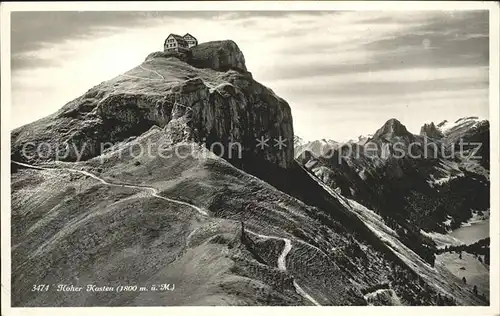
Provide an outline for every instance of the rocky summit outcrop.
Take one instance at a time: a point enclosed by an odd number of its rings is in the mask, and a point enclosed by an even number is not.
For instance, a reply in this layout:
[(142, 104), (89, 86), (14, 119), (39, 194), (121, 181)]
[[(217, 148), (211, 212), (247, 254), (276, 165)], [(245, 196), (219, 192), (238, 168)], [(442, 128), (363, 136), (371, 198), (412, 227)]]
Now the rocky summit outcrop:
[(169, 51), (160, 51), (151, 53), (146, 57), (146, 61), (159, 57), (167, 58), (171, 57), (175, 57), (185, 62), (198, 68), (208, 68), (220, 71), (235, 70), (241, 72), (247, 72), (244, 55), (243, 54), (235, 42), (231, 40), (227, 40), (223, 41), (216, 41), (208, 42), (192, 47), (190, 51), (183, 52)]
[[(489, 136), (490, 132), (489, 121), (478, 117), (461, 117), (453, 122), (445, 120), (437, 124), (432, 123), (424, 125), (421, 129), (421, 134), (440, 141), (444, 149), (445, 154), (449, 157), (455, 157), (455, 161), (460, 161), (462, 166), (470, 171), (477, 172), (483, 175), (488, 174), (474, 167), (479, 161), (480, 167), (489, 171)], [(476, 159), (469, 159), (473, 157)]]
[(191, 64), (200, 68), (209, 68), (224, 71), (231, 69), (246, 72), (247, 70), (243, 53), (240, 50), (235, 42), (230, 40), (224, 41), (214, 41), (200, 44), (192, 48), (192, 55)]
[(401, 137), (413, 140), (413, 136), (399, 120), (392, 118), (387, 121), (381, 128), (376, 131), (371, 139), (374, 140), (382, 139), (387, 140), (392, 140), (397, 137)]
[(444, 135), (435, 125), (432, 121), (430, 124), (425, 124), (421, 127), (420, 134), (422, 136), (426, 136), (432, 138), (436, 138), (438, 139), (443, 137)]
[[(155, 125), (163, 128), (181, 118), (185, 125), (184, 138), (201, 143), (213, 148), (223, 157), (229, 159), (263, 159), (283, 168), (289, 167), (293, 161), (293, 129), (291, 111), (288, 103), (266, 87), (255, 81), (247, 70), (243, 54), (233, 41), (218, 41), (201, 44), (193, 48), (190, 55), (181, 55), (159, 52), (150, 54), (142, 64), (119, 76), (101, 83), (65, 105), (57, 112), (45, 118), (16, 129), (12, 134), (12, 158), (19, 161), (32, 162), (58, 159), (70, 161), (85, 160), (99, 155), (103, 147), (140, 135)], [(272, 140), (280, 137), (288, 142), (280, 149), (272, 146)], [(267, 146), (257, 147), (256, 138), (271, 139)]]

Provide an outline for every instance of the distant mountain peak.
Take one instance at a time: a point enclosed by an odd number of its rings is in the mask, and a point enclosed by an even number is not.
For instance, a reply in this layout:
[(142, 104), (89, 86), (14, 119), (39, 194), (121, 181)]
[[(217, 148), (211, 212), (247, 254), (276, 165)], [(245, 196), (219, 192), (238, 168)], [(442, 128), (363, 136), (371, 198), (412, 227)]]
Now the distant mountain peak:
[(320, 140), (325, 144), (330, 144), (335, 145), (333, 144), (338, 144), (338, 142), (334, 140), (330, 139), (329, 139), (324, 138)]
[(297, 135), (294, 135), (294, 147), (296, 148), (300, 146), (303, 146), (306, 142), (305, 143), (304, 139)]
[(391, 118), (374, 134), (372, 138), (374, 139), (385, 138), (391, 138), (397, 136), (403, 137), (406, 136), (411, 135), (411, 134), (402, 123), (398, 120), (394, 118)]
[(388, 120), (384, 125), (391, 126), (401, 126), (405, 127), (404, 126), (399, 120), (395, 118), (392, 118)]
[(439, 128), (443, 126), (447, 123), (449, 122), (446, 120), (444, 120), (438, 124), (437, 127), (439, 127)]
[(442, 138), (444, 135), (442, 131), (432, 122), (428, 124), (424, 124), (421, 128), (420, 133), (421, 136), (426, 136), (432, 138)]

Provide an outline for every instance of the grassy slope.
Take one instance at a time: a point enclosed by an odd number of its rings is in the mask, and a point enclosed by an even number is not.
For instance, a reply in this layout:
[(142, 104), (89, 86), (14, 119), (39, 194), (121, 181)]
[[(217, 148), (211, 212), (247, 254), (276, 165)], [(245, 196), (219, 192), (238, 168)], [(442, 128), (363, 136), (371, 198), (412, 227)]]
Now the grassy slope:
[[(461, 280), (464, 276), (468, 284), (463, 286), (470, 291), (472, 291), (474, 285), (477, 285), (479, 294), (484, 293), (489, 298), (489, 266), (481, 262), (472, 255), (466, 252), (462, 252), (462, 259), (459, 258), (459, 254), (455, 253), (444, 253), (437, 256), (437, 262)], [(464, 270), (460, 268), (466, 268)]]
[[(109, 187), (88, 179), (75, 179), (70, 182), (63, 172), (20, 170), (13, 177), (13, 185), (29, 182), (32, 178), (43, 176), (44, 180), (14, 191), (13, 200), (13, 231), (20, 232), (13, 235), (13, 297), (15, 306), (44, 306), (48, 304), (57, 306), (144, 305), (254, 304), (260, 299), (262, 304), (271, 299), (281, 304), (292, 304), (302, 299), (292, 291), (285, 297), (261, 281), (232, 274), (231, 270), (235, 264), (229, 256), (248, 257), (248, 251), (239, 248), (239, 223), (202, 217), (190, 208), (151, 197), (131, 189)], [(168, 283), (176, 283), (177, 291), (162, 293), (119, 293), (66, 293), (53, 291), (40, 293), (30, 292), (32, 284), (45, 284), (106, 285), (129, 284), (146, 285)], [(259, 287), (262, 295), (256, 295), (247, 286)], [(218, 235), (224, 236), (222, 242), (212, 239)], [(242, 296), (240, 292), (250, 291), (250, 295)], [(222, 289), (226, 282), (230, 284), (227, 290)], [(65, 197), (61, 198), (61, 193), (66, 189)], [(279, 273), (271, 270), (268, 274)]]
[[(146, 159), (136, 166), (135, 160), (125, 155), (119, 161), (107, 158), (102, 166), (97, 159), (85, 163), (69, 164), (73, 168), (84, 168), (98, 173), (96, 166), (103, 169), (100, 176), (108, 180), (155, 186), (162, 194), (204, 207), (210, 211), (211, 217), (207, 218), (200, 215), (191, 208), (154, 198), (138, 190), (103, 185), (95, 180), (61, 171), (44, 171), (21, 169), (12, 175), (13, 189), (13, 303), (17, 306), (42, 306), (46, 304), (87, 306), (92, 305), (133, 305), (212, 304), (249, 305), (274, 303), (282, 305), (307, 304), (286, 279), (275, 265), (284, 243), (263, 240), (253, 237), (257, 245), (267, 244), (254, 251), (267, 258), (269, 264), (257, 263), (250, 251), (239, 243), (239, 221), (243, 214), (247, 227), (257, 232), (287, 236), (280, 227), (294, 227), (294, 221), (304, 221), (303, 205), (260, 181), (243, 173), (221, 160), (185, 159)], [(29, 291), (33, 284), (58, 283), (111, 285), (132, 283), (140, 285), (149, 285), (153, 283), (176, 283), (178, 290), (171, 293), (131, 293), (126, 295), (111, 293), (34, 293)], [(348, 304), (354, 300), (363, 303), (359, 296), (346, 295), (344, 289), (350, 286), (345, 278), (342, 285), (324, 303)], [(135, 141), (141, 141), (161, 135), (155, 129)], [(311, 222), (307, 229), (313, 234), (318, 229)], [(335, 270), (335, 264), (328, 260), (325, 264)], [(223, 201), (227, 196), (232, 196), (231, 200)]]
[[(193, 155), (199, 158), (173, 159), (143, 159), (139, 165), (135, 166), (137, 159), (130, 160), (126, 158), (128, 151), (123, 151), (119, 162), (110, 157), (109, 168), (104, 167), (103, 176), (109, 175), (115, 179), (129, 183), (147, 183), (156, 187), (166, 196), (182, 200), (209, 210), (211, 216), (245, 222), (247, 227), (258, 233), (289, 238), (298, 233), (306, 237), (306, 241), (316, 243), (315, 239), (322, 238), (321, 224), (308, 217), (308, 207), (299, 201), (282, 193), (266, 183), (235, 168), (227, 162), (196, 146), (193, 150)], [(340, 275), (325, 284), (317, 285), (321, 292), (329, 293), (329, 299), (324, 298), (323, 304), (344, 304), (349, 302), (364, 303), (351, 293), (344, 293), (344, 289), (352, 287), (336, 265), (306, 242), (293, 243), (294, 247), (288, 258), (291, 270), (299, 269), (298, 275), (308, 274), (317, 275), (328, 273)], [(317, 255), (315, 261), (304, 267), (304, 260), (294, 260), (294, 252), (298, 249), (309, 255)], [(137, 141), (153, 140), (160, 143), (163, 134), (157, 130), (153, 130)], [(177, 146), (181, 155), (186, 156), (191, 147), (186, 144)], [(318, 241), (327, 244), (334, 242), (347, 242), (339, 236), (331, 234), (337, 239)], [(269, 249), (257, 250), (260, 255), (265, 256)], [(280, 251), (274, 250), (277, 256), (284, 245), (275, 245)], [(274, 265), (275, 260), (271, 260), (270, 264)], [(126, 174), (119, 170), (127, 170)]]

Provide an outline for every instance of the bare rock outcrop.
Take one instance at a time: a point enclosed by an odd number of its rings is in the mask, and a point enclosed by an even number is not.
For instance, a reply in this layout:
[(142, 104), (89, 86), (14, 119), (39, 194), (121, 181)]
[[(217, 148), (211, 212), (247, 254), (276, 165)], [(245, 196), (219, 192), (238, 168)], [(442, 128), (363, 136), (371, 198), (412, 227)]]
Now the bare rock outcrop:
[(435, 125), (432, 121), (430, 124), (425, 124), (421, 127), (420, 134), (422, 136), (427, 136), (427, 137), (439, 139), (443, 137), (444, 135)]

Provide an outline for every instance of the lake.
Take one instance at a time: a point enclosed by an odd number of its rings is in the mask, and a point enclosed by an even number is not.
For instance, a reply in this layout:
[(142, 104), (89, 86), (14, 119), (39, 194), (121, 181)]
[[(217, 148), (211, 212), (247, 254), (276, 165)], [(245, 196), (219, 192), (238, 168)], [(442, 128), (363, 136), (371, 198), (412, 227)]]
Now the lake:
[(464, 226), (454, 230), (448, 235), (450, 235), (460, 240), (468, 245), (490, 236), (489, 231), (489, 219), (485, 220), (471, 223), (470, 226)]

